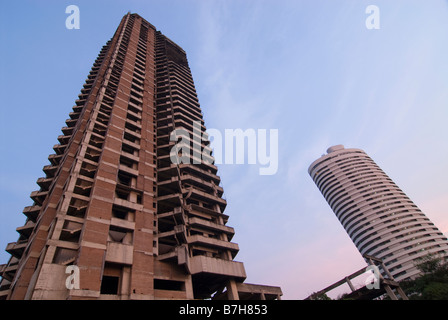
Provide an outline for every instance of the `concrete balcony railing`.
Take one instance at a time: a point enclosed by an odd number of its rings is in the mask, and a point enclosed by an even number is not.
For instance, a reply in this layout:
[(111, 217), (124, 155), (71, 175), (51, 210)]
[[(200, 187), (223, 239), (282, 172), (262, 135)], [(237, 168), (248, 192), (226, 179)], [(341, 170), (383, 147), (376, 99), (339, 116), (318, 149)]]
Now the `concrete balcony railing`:
[(33, 221), (36, 221), (38, 215), (41, 209), (41, 206), (37, 205), (33, 206), (28, 206), (23, 209), (22, 213), (28, 218)]
[(48, 178), (40, 177), (42, 178), (38, 178), (37, 183), (41, 188), (48, 189), (50, 186), (53, 180), (53, 178)]
[(232, 236), (236, 233), (235, 232), (234, 228), (223, 225), (218, 224), (213, 222), (196, 217), (192, 217), (194, 218), (189, 218), (189, 224), (193, 226), (199, 226), (208, 229), (216, 231), (225, 233), (228, 235)]
[(124, 207), (129, 209), (136, 210), (143, 210), (143, 205), (123, 199), (117, 198), (115, 198), (113, 204)]
[(20, 258), (22, 255), (28, 243), (29, 242), (26, 241), (22, 242), (16, 242), (8, 243), (5, 250), (13, 256), (17, 258)]
[[(18, 264), (7, 264), (3, 265), (4, 267), (3, 271), (1, 270), (0, 270), (0, 275), (2, 275), (3, 279), (7, 280), (8, 281), (12, 281), (14, 276), (18, 269)], [(1, 269), (1, 267), (0, 265), (0, 269)]]
[(213, 247), (217, 248), (230, 250), (235, 252), (239, 252), (239, 248), (238, 244), (226, 241), (213, 238), (206, 237), (202, 235), (193, 235), (187, 237), (187, 242), (190, 244), (199, 244), (203, 246), (209, 247)]
[(206, 214), (215, 217), (221, 216), (223, 219), (225, 224), (226, 223), (228, 222), (229, 216), (212, 209), (207, 208), (199, 206), (200, 205), (191, 204), (185, 207), (190, 212), (190, 214), (195, 214), (201, 216), (205, 213)]
[(196, 256), (189, 258), (189, 266), (191, 274), (206, 273), (221, 275), (238, 278), (244, 280), (246, 276), (245, 268), (243, 263), (234, 261), (226, 260), (203, 256)]
[(133, 246), (116, 242), (108, 242), (107, 245), (106, 255), (105, 260), (109, 262), (119, 263), (122, 264), (131, 265), (133, 262)]
[(62, 127), (61, 131), (63, 132), (65, 136), (70, 136), (73, 132), (74, 128), (72, 127)]
[[(184, 181), (188, 181), (195, 184), (195, 185), (203, 187), (204, 186), (208, 187), (211, 190), (215, 190), (219, 194), (217, 195), (222, 195), (224, 191), (222, 187), (213, 183), (209, 182), (209, 181), (193, 175), (188, 173), (182, 173), (181, 179)], [(172, 178), (173, 179), (178, 180), (178, 176), (176, 176)]]
[(49, 155), (48, 159), (53, 166), (58, 166), (63, 156), (62, 154), (52, 154), (50, 155)]
[(58, 166), (54, 165), (47, 165), (43, 167), (43, 171), (45, 172), (48, 177), (54, 177), (55, 174), (58, 168)]
[(69, 127), (75, 127), (77, 120), (78, 119), (67, 119), (65, 122), (68, 128)]
[(30, 198), (34, 201), (40, 205), (42, 205), (43, 202), (48, 193), (48, 191), (34, 191), (30, 194)]
[(35, 226), (35, 224), (33, 221), (29, 220), (25, 225), (17, 228), (16, 229), (17, 232), (24, 236), (29, 237)]
[(67, 144), (70, 140), (72, 136), (73, 135), (59, 135), (58, 138), (58, 140), (62, 145)]
[(194, 188), (190, 188), (188, 189), (182, 188), (182, 193), (187, 195), (190, 191), (193, 197), (200, 198), (201, 200), (210, 201), (219, 204), (221, 207), (221, 211), (223, 211), (223, 210), (227, 204), (226, 200), (217, 196), (199, 190)]

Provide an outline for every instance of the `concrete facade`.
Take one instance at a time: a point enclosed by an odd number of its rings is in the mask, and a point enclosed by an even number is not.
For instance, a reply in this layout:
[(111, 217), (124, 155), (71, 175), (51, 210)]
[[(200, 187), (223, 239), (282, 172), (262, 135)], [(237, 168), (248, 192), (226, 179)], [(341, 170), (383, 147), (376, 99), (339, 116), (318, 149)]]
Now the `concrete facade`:
[[(228, 217), (224, 212), (227, 203), (222, 197), (223, 191), (215, 165), (202, 162), (198, 164), (174, 164), (169, 155), (176, 141), (170, 141), (170, 132), (181, 127), (193, 136), (193, 120), (201, 123), (201, 133), (205, 132), (205, 126), (185, 52), (138, 15), (129, 13), (123, 17), (113, 37), (102, 49), (95, 62), (59, 139), (60, 144), (54, 146), (55, 153), (49, 156), (50, 165), (43, 167), (46, 176), (37, 180), (40, 190), (31, 193), (33, 204), (22, 211), (27, 218), (24, 226), (16, 229), (20, 235), (18, 241), (8, 244), (6, 250), (12, 255), (8, 263), (0, 266), (0, 299), (188, 299), (225, 298), (229, 299), (252, 298), (279, 299), (283, 292), (277, 287), (244, 284), (246, 273), (242, 262), (233, 261), (239, 250), (238, 244), (231, 242), (235, 229), (226, 225)], [(208, 148), (209, 141), (202, 141), (201, 148)], [(79, 273), (67, 273), (73, 265)]]
[(341, 144), (328, 148), (327, 153), (310, 165), (308, 172), (361, 254), (380, 258), (393, 276), (397, 281), (414, 278), (419, 274), (419, 270), (415, 267), (416, 260), (430, 253), (448, 258), (448, 240), (441, 232), (365, 152), (359, 149), (346, 149)]

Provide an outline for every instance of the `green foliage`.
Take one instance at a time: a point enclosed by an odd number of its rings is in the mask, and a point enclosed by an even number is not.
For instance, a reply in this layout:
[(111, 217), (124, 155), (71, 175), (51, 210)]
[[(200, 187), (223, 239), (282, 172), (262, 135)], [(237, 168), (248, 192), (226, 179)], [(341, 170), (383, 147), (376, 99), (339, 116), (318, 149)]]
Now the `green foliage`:
[(448, 300), (448, 264), (438, 257), (431, 255), (427, 255), (421, 259), (416, 266), (422, 272), (422, 276), (413, 280), (404, 281), (400, 282), (400, 285), (411, 300)]
[(417, 262), (416, 266), (419, 270), (425, 274), (431, 273), (439, 269), (442, 265), (442, 260), (441, 258), (431, 254), (427, 254), (427, 255), (419, 259), (418, 260), (418, 264)]
[(313, 300), (333, 300), (329, 297), (328, 297), (326, 293), (319, 294), (313, 293)]

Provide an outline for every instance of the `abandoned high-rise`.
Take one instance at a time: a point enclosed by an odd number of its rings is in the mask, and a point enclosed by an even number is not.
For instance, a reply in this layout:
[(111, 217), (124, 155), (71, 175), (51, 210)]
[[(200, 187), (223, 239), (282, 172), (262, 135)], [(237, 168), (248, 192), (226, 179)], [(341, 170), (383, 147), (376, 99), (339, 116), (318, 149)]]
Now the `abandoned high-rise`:
[[(244, 264), (233, 260), (240, 247), (232, 241), (234, 229), (226, 225), (229, 217), (223, 213), (226, 205), (216, 166), (207, 161), (196, 164), (174, 163), (169, 156), (176, 142), (169, 138), (175, 128), (184, 128), (193, 138), (193, 121), (199, 122), (203, 134), (205, 128), (192, 77), (184, 51), (138, 15), (128, 13), (123, 18), (111, 40), (102, 48), (85, 83), (54, 149), (55, 153), (49, 156), (50, 164), (43, 168), (45, 176), (36, 180), (41, 189), (33, 192), (30, 196), (34, 203), (23, 210), (26, 220), (24, 226), (17, 228), (19, 239), (5, 247), (11, 256), (8, 262), (0, 267), (0, 299), (279, 299), (282, 293), (279, 287), (243, 283), (246, 277)], [(199, 138), (201, 150), (209, 148), (208, 143)]]
[(323, 195), (361, 254), (372, 256), (381, 259), (394, 278), (399, 281), (414, 278), (421, 273), (416, 267), (418, 259), (430, 254), (448, 258), (448, 240), (440, 231), (408, 197), (381, 169), (365, 152), (359, 149), (347, 149), (340, 145), (329, 147), (326, 154), (312, 163), (307, 171)]

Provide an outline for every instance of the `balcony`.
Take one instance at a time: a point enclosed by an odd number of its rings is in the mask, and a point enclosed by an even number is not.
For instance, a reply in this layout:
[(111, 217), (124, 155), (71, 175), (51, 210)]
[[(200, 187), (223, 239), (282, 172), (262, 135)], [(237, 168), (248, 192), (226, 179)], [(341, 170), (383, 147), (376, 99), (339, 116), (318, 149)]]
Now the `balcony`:
[(99, 150), (93, 149), (92, 147), (88, 147), (85, 154), (85, 158), (92, 161), (96, 163), (98, 163), (101, 155), (101, 151)]
[[(206, 190), (212, 194), (216, 191), (218, 197), (221, 197), (224, 191), (222, 187), (220, 186), (203, 179), (199, 177), (197, 177), (186, 172), (182, 172), (181, 179), (183, 182), (187, 181), (191, 184), (198, 186), (200, 188), (206, 188), (209, 190)], [(178, 176), (171, 178), (177, 181), (180, 180)]]
[(53, 147), (53, 149), (56, 153), (58, 155), (62, 155), (64, 153), (67, 146), (66, 144), (63, 145), (59, 144), (55, 144)]
[(27, 218), (35, 222), (36, 222), (37, 218), (41, 208), (41, 206), (37, 205), (33, 206), (28, 206), (24, 208), (23, 213)]
[[(175, 160), (180, 160), (180, 163), (178, 164), (173, 163), (171, 156), (168, 152), (172, 152), (169, 149), (163, 150), (164, 146), (166, 148), (169, 146), (167, 145), (163, 146), (159, 146), (157, 149), (157, 156), (158, 160), (162, 161), (167, 164), (171, 163), (175, 166), (181, 167), (182, 165), (187, 166), (191, 166), (200, 168), (204, 172), (209, 172), (208, 175), (216, 175), (217, 171), (217, 166), (211, 163), (215, 158), (207, 156), (207, 162), (199, 158), (188, 155), (180, 157)], [(188, 160), (184, 161), (185, 156)]]
[(166, 205), (169, 205), (173, 207), (177, 207), (181, 205), (182, 203), (182, 195), (179, 193), (173, 193), (171, 194), (160, 196), (157, 197), (157, 201)]
[(215, 231), (226, 233), (230, 241), (231, 239), (235, 233), (234, 228), (223, 225), (218, 224), (213, 222), (196, 217), (194, 217), (189, 219), (189, 224), (192, 226), (196, 226), (203, 227), (203, 228)]
[(130, 265), (133, 263), (133, 247), (134, 246), (125, 244), (114, 242), (108, 242), (107, 245), (106, 255), (105, 260), (108, 262)]
[(234, 256), (239, 251), (239, 247), (238, 244), (213, 238), (211, 238), (201, 235), (191, 235), (193, 236), (188, 236), (187, 239), (188, 244), (196, 244), (201, 245), (207, 247), (212, 247), (229, 250), (233, 252), (232, 253)]
[(28, 220), (26, 224), (23, 226), (16, 228), (16, 231), (23, 236), (27, 238), (30, 236), (34, 228), (35, 224), (33, 221), (29, 220)]
[(53, 166), (58, 166), (63, 156), (62, 154), (56, 155), (58, 154), (51, 154), (48, 158), (48, 159)]
[(82, 197), (83, 196), (76, 195), (77, 198), (73, 198), (70, 203), (67, 211), (67, 215), (73, 216), (76, 217), (84, 217), (88, 207), (89, 200), (87, 197), (84, 201), (84, 199), (78, 199)]
[(78, 179), (74, 188), (74, 193), (87, 197), (89, 197), (90, 196), (93, 185), (93, 181), (86, 180), (90, 178), (84, 178), (82, 179)]
[(74, 127), (76, 124), (77, 120), (75, 119), (68, 119), (64, 122), (66, 123), (68, 127)]
[[(20, 259), (13, 256), (11, 256), (7, 264), (2, 265), (3, 267), (3, 271), (0, 271), (0, 276), (2, 276), (4, 280), (7, 280), (12, 281), (13, 278), (18, 268), (18, 266)], [(4, 282), (3, 284), (0, 280), (0, 286), (3, 286)], [(1, 265), (0, 268), (1, 270)]]
[(37, 184), (43, 189), (48, 190), (53, 180), (53, 178), (46, 178), (42, 177), (37, 180)]
[(86, 177), (91, 178), (93, 179), (95, 175), (97, 168), (97, 166), (91, 164), (86, 161), (82, 164), (80, 171), (80, 174)]
[(80, 115), (80, 113), (78, 112), (70, 112), (69, 115), (70, 118), (73, 119), (78, 119)]
[(140, 211), (143, 210), (143, 205), (141, 204), (139, 204), (129, 201), (128, 200), (115, 197), (113, 204), (114, 204), (118, 206), (124, 207), (128, 209)]
[(54, 165), (47, 165), (43, 167), (43, 170), (47, 176), (48, 177), (54, 177), (55, 174), (58, 168), (58, 166)]
[(222, 216), (224, 223), (227, 223), (229, 216), (212, 209), (206, 208), (195, 204), (191, 204), (186, 207), (186, 209), (190, 214), (195, 215), (201, 217), (205, 214), (214, 217)]
[(78, 106), (74, 105), (72, 109), (75, 111), (73, 112), (77, 112), (81, 113), (81, 112), (83, 108), (82, 106)]
[(118, 169), (121, 171), (123, 171), (129, 174), (136, 176), (138, 176), (139, 172), (139, 171), (133, 168), (131, 168), (128, 166), (121, 164), (119, 164)]
[(65, 136), (69, 136), (72, 135), (73, 131), (73, 127), (62, 127), (61, 131), (63, 132)]
[(30, 194), (30, 198), (35, 202), (40, 205), (42, 205), (48, 193), (48, 191), (34, 191)]
[(69, 135), (59, 135), (58, 138), (58, 142), (59, 140), (60, 144), (64, 145), (68, 144), (68, 141), (69, 143), (71, 137), (73, 136)]
[(195, 256), (190, 258), (189, 259), (189, 265), (191, 274), (206, 273), (226, 276), (233, 277), (243, 280), (246, 278), (246, 274), (245, 269), (243, 263), (234, 261), (226, 260), (203, 256)]
[(185, 225), (175, 225), (173, 229), (173, 230), (160, 233), (156, 236), (160, 239), (160, 238), (171, 237), (175, 236), (176, 238), (182, 242), (185, 242), (187, 238)]
[(5, 250), (6, 251), (13, 256), (20, 259), (28, 243), (28, 241), (18, 241), (20, 242), (16, 242), (8, 243)]
[(77, 99), (75, 102), (77, 106), (83, 106), (86, 101), (86, 99)]
[(191, 192), (191, 196), (196, 199), (200, 199), (202, 201), (215, 203), (220, 205), (221, 213), (225, 208), (227, 204), (226, 200), (217, 196), (199, 190), (194, 188), (191, 188), (187, 189), (183, 188), (182, 191), (183, 194), (187, 194)]

